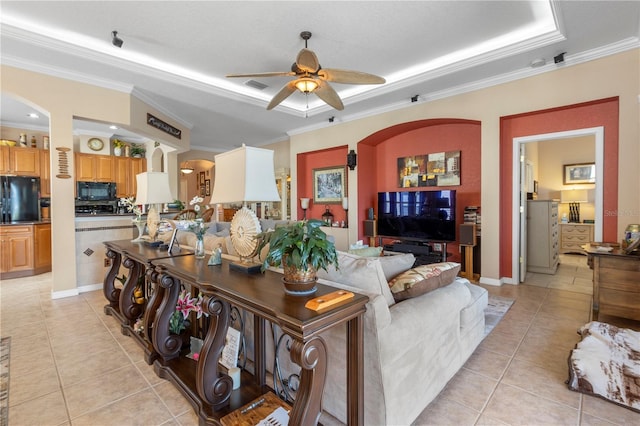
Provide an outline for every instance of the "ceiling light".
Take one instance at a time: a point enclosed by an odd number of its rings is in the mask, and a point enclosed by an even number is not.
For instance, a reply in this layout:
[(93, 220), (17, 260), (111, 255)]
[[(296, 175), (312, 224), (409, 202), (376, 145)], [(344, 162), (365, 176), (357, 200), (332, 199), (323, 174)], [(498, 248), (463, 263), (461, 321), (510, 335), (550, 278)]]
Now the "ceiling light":
[(36, 113), (29, 113), (27, 116), (34, 119), (40, 118), (38, 117), (40, 116)]
[(297, 80), (294, 83), (297, 89), (304, 93), (310, 93), (314, 91), (318, 86), (318, 84), (314, 79), (307, 77), (303, 77)]
[(189, 174), (193, 172), (194, 170), (194, 168), (189, 166), (188, 162), (185, 162), (183, 166), (180, 169), (181, 173), (185, 174)]
[(117, 36), (117, 31), (112, 31), (112, 44), (117, 47), (120, 48), (121, 48), (123, 44), (123, 40)]
[(539, 58), (534, 60), (530, 63), (530, 66), (533, 68), (543, 67), (542, 66), (546, 65), (546, 60), (543, 58)]
[(113, 130), (117, 130), (118, 128), (118, 127), (114, 125), (110, 125), (112, 126), (109, 126), (109, 129)]

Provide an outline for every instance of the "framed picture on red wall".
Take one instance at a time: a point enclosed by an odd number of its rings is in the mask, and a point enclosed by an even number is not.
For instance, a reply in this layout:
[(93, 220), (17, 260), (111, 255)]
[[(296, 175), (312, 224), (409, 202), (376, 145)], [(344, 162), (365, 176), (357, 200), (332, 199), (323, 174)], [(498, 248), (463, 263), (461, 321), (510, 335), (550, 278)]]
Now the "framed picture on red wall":
[(347, 195), (346, 186), (346, 166), (337, 166), (331, 167), (313, 169), (313, 200), (314, 204), (337, 204), (342, 203), (342, 199)]

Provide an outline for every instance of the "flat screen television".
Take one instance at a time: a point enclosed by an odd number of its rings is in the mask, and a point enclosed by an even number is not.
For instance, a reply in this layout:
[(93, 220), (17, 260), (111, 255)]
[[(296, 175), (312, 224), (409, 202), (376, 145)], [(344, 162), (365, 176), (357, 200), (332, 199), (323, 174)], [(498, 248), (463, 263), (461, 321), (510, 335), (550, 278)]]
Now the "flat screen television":
[(378, 214), (377, 227), (378, 235), (418, 241), (426, 240), (445, 241), (455, 241), (456, 221), (455, 215), (456, 209), (456, 190), (441, 190), (437, 191), (412, 191), (378, 192)]

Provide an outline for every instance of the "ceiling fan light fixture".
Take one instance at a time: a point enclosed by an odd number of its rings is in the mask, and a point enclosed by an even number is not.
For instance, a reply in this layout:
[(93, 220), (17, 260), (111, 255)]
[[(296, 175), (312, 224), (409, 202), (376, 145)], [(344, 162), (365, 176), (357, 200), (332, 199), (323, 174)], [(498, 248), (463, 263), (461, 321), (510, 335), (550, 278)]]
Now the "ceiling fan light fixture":
[(318, 84), (314, 79), (307, 77), (303, 77), (297, 80), (296, 80), (294, 84), (295, 84), (296, 88), (302, 92), (303, 93), (310, 93), (314, 91), (318, 86)]
[(189, 166), (189, 164), (187, 161), (180, 169), (181, 173), (186, 174), (191, 174), (194, 170), (194, 168)]

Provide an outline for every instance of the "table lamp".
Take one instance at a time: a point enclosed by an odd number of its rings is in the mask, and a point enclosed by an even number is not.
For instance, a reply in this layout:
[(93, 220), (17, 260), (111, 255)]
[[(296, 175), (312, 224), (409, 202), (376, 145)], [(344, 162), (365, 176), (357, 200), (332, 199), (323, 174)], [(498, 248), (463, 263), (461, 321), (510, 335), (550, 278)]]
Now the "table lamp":
[(300, 198), (300, 201), (301, 207), (303, 211), (303, 220), (306, 220), (306, 212), (309, 207), (310, 199), (308, 198)]
[(174, 200), (169, 188), (169, 177), (168, 173), (158, 172), (145, 172), (136, 175), (137, 184), (136, 203), (139, 204), (149, 205), (147, 216), (147, 227), (152, 243), (157, 235), (158, 225), (160, 221), (159, 211), (156, 205), (170, 202)]
[(254, 237), (261, 232), (261, 225), (255, 213), (246, 207), (246, 202), (280, 201), (275, 179), (274, 162), (274, 152), (270, 150), (252, 147), (246, 147), (243, 143), (242, 147), (215, 156), (215, 178), (213, 191), (210, 203), (226, 203), (243, 202), (242, 208), (235, 213), (230, 226), (230, 235), (232, 246), (240, 257), (240, 262), (231, 262), (230, 267), (246, 273), (255, 273), (260, 271), (261, 263), (254, 262), (253, 258), (257, 253), (258, 240)]
[(580, 223), (580, 203), (589, 201), (588, 200), (587, 190), (572, 189), (570, 190), (561, 190), (561, 203), (569, 203), (569, 223)]

